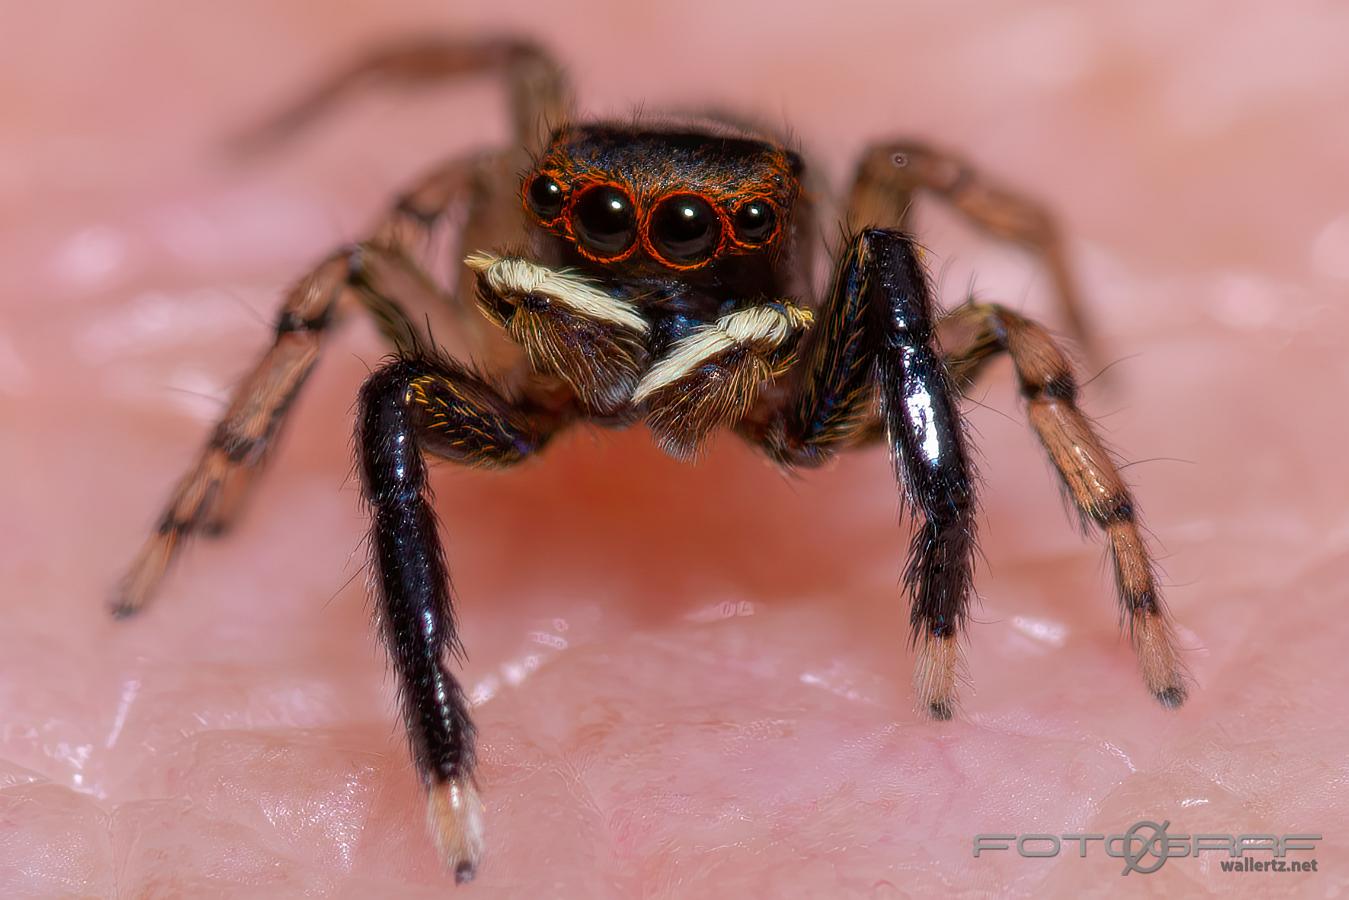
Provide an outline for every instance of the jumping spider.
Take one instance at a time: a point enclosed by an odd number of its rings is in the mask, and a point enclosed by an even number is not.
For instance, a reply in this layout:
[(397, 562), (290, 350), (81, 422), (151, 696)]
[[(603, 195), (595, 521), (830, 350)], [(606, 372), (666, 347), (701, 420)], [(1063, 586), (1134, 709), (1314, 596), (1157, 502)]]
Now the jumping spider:
[[(1068, 359), (1043, 327), (1004, 306), (972, 302), (946, 313), (936, 310), (919, 251), (906, 231), (912, 202), (921, 191), (945, 200), (983, 230), (1030, 247), (1045, 263), (1072, 324), (1081, 328), (1071, 281), (1052, 221), (1035, 203), (990, 184), (960, 160), (918, 144), (881, 144), (865, 152), (851, 189), (846, 224), (851, 230), (823, 297), (812, 297), (813, 219), (803, 159), (780, 142), (729, 123), (625, 124), (575, 121), (564, 75), (551, 58), (528, 42), (492, 41), (394, 46), (345, 71), (261, 132), (271, 140), (297, 128), (352, 87), (373, 77), (415, 82), (478, 73), (503, 75), (512, 101), (514, 148), (446, 163), (406, 192), (366, 240), (330, 255), (299, 282), (281, 306), (273, 345), (248, 376), (125, 578), (113, 602), (119, 616), (142, 609), (186, 539), (227, 525), (341, 310), (356, 304), (372, 313), (397, 350), (361, 387), (357, 420), (360, 480), (369, 509), (374, 591), (382, 630), (397, 677), (411, 752), (428, 793), (428, 826), (443, 858), (459, 880), (471, 879), (483, 853), (481, 805), (474, 776), (475, 731), (462, 688), (448, 667), (457, 645), (448, 575), (427, 490), (427, 455), (474, 466), (511, 466), (540, 450), (559, 430), (584, 420), (615, 428), (645, 422), (662, 448), (678, 458), (692, 458), (712, 431), (729, 427), (784, 467), (817, 467), (842, 449), (884, 439), (909, 505), (920, 515), (906, 570), (920, 704), (937, 720), (952, 716), (960, 636), (970, 603), (977, 502), (959, 396), (998, 353), (1010, 354), (1033, 426), (1081, 514), (1106, 533), (1125, 622), (1149, 690), (1168, 708), (1184, 702), (1186, 683), (1130, 495), (1113, 460), (1076, 404), (1077, 386)], [(489, 379), (441, 353), (401, 307), (409, 285), (432, 285), (411, 252), (451, 210), (462, 210), (466, 269), (446, 302), (467, 309), (469, 298), (524, 351), (513, 366)], [(540, 142), (542, 123), (562, 123)]]

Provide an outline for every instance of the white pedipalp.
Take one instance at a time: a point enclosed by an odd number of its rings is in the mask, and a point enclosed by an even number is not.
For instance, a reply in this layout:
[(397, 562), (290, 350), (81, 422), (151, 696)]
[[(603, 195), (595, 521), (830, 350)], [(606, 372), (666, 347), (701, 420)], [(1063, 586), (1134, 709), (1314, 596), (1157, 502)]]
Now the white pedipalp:
[(521, 257), (497, 255), (479, 251), (468, 255), (463, 263), (483, 277), (491, 290), (504, 299), (518, 300), (528, 294), (542, 295), (581, 316), (608, 323), (645, 335), (651, 327), (632, 303), (613, 297), (597, 288), (588, 279), (568, 270), (551, 268)]
[(632, 397), (633, 403), (639, 403), (657, 391), (678, 381), (705, 363), (738, 346), (750, 347), (762, 353), (768, 353), (779, 348), (797, 331), (807, 326), (812, 320), (811, 311), (786, 303), (752, 306), (733, 312), (697, 329), (674, 344), (671, 352), (651, 366), (642, 377)]

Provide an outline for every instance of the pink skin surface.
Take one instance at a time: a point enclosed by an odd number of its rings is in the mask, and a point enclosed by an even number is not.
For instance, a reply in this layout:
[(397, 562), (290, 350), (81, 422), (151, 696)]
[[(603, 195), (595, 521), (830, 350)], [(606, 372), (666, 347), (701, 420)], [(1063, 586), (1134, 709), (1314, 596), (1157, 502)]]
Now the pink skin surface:
[[(1349, 885), (1349, 618), (1349, 476), (1343, 463), (1349, 288), (1349, 9), (1207, 2), (916, 10), (897, 3), (845, 14), (837, 4), (718, 11), (720, 4), (585, 3), (576, 12), (495, 2), (407, 2), (340, 16), (330, 4), (223, 3), (188, 16), (144, 0), (81, 7), (7, 5), (0, 126), (0, 896), (439, 896), (454, 888), (434, 857), (362, 582), (364, 520), (350, 471), (351, 409), (358, 383), (384, 352), (369, 322), (356, 320), (331, 340), (246, 517), (228, 540), (195, 545), (146, 616), (114, 625), (101, 605), (230, 389), (264, 347), (279, 290), (328, 248), (357, 236), (398, 187), (437, 157), (503, 140), (505, 121), (492, 85), (363, 98), (271, 158), (243, 167), (220, 161), (219, 141), (375, 39), (397, 34), (532, 31), (557, 49), (591, 114), (715, 103), (788, 124), (835, 186), (867, 140), (917, 135), (960, 150), (1060, 211), (1111, 369), (1083, 398), (1124, 456), (1164, 568), (1195, 688), (1185, 709), (1168, 714), (1145, 693), (1117, 621), (1100, 542), (1075, 533), (1000, 362), (969, 404), (983, 480), (982, 552), (961, 717), (936, 724), (912, 710), (906, 612), (897, 585), (908, 535), (883, 449), (866, 450), (801, 479), (787, 479), (728, 437), (696, 468), (661, 457), (642, 433), (569, 432), (539, 460), (503, 475), (440, 467), (435, 480), (470, 658), (462, 676), (478, 701), (489, 848), (475, 897), (888, 897), (936, 893), (1340, 895)], [(1171, 832), (1323, 833), (1316, 874), (1223, 874), (1213, 855), (1122, 878), (1118, 859), (971, 854), (976, 832), (1120, 832), (1142, 818), (1171, 822)], [(975, 239), (953, 216), (927, 209), (920, 222), (946, 304), (958, 303), (976, 271), (978, 293), (1056, 321), (1040, 271), (1020, 252)]]

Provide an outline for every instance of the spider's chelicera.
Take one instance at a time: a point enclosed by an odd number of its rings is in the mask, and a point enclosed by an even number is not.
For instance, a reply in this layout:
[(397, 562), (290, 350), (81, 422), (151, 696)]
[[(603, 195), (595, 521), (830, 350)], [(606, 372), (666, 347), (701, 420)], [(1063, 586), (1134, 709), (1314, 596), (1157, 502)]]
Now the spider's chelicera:
[[(588, 124), (572, 118), (565, 80), (551, 59), (528, 43), (505, 42), (404, 45), (373, 56), (276, 121), (271, 138), (293, 127), (370, 74), (422, 79), (485, 70), (504, 74), (513, 96), (516, 147), (442, 165), (404, 195), (367, 241), (333, 254), (302, 279), (281, 306), (274, 344), (245, 381), (116, 594), (114, 611), (125, 615), (144, 606), (186, 537), (226, 526), (341, 309), (354, 304), (371, 311), (398, 351), (363, 384), (358, 413), (359, 472), (371, 519), (371, 544), (380, 623), (397, 676), (412, 756), (428, 790), (430, 830), (458, 878), (471, 878), (482, 854), (481, 806), (474, 776), (475, 733), (463, 690), (448, 665), (457, 645), (448, 574), (427, 489), (428, 456), (476, 466), (510, 466), (538, 452), (562, 429), (587, 421), (615, 427), (644, 422), (667, 453), (691, 459), (712, 433), (729, 428), (786, 467), (816, 467), (843, 449), (883, 440), (892, 451), (899, 482), (919, 519), (905, 570), (917, 656), (915, 690), (923, 708), (939, 720), (954, 713), (959, 638), (970, 603), (977, 504), (959, 396), (991, 359), (1011, 356), (1031, 422), (1082, 515), (1106, 534), (1126, 624), (1148, 688), (1167, 707), (1183, 702), (1186, 683), (1129, 491), (1077, 401), (1077, 386), (1068, 359), (1044, 328), (1004, 306), (971, 302), (945, 314), (936, 308), (919, 253), (906, 229), (912, 200), (921, 192), (943, 199), (987, 232), (1025, 244), (1044, 259), (1072, 325), (1081, 325), (1064, 255), (1050, 220), (1034, 202), (990, 184), (958, 159), (919, 144), (879, 144), (864, 153), (848, 199), (849, 238), (835, 256), (824, 296), (812, 297), (815, 226), (802, 158), (777, 140), (725, 124)], [(399, 285), (431, 283), (409, 252), (453, 209), (464, 210), (465, 268), (449, 303), (475, 305), (521, 349), (516, 365), (487, 378), (436, 350), (403, 309)], [(562, 123), (541, 143), (535, 139), (543, 122)]]

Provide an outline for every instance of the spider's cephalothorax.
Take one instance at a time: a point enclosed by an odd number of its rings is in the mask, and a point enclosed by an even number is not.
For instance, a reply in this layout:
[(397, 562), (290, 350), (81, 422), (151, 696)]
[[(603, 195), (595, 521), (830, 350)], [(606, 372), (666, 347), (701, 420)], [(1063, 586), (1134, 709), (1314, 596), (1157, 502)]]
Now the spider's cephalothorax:
[(534, 371), (566, 382), (581, 413), (626, 422), (645, 415), (661, 444), (674, 455), (688, 456), (713, 429), (742, 419), (762, 384), (784, 372), (811, 313), (788, 296), (787, 248), (793, 243), (793, 207), (799, 193), (800, 159), (774, 143), (723, 133), (592, 125), (564, 127), (554, 134), (541, 158), (522, 178), (521, 200), (533, 239), (528, 257), (473, 252), (467, 264), (479, 274), (476, 294), (483, 310), (522, 346)]
[[(340, 309), (354, 302), (370, 310), (398, 352), (364, 383), (358, 410), (359, 471), (370, 512), (373, 573), (381, 626), (398, 677), (408, 740), (428, 793), (430, 831), (457, 878), (471, 877), (482, 854), (481, 806), (474, 777), (475, 734), (464, 693), (448, 665), (457, 645), (448, 576), (426, 485), (428, 455), (481, 466), (508, 466), (533, 454), (561, 429), (585, 420), (616, 427), (644, 420), (667, 452), (689, 458), (716, 429), (731, 428), (785, 467), (814, 467), (845, 448), (886, 440), (906, 497), (919, 517), (906, 572), (917, 657), (914, 686), (924, 709), (940, 720), (954, 713), (959, 635), (970, 605), (975, 523), (974, 487), (959, 395), (999, 353), (1011, 356), (1033, 427), (1083, 516), (1106, 534), (1125, 621), (1149, 690), (1167, 707), (1184, 702), (1185, 679), (1129, 490), (1078, 404), (1070, 362), (1044, 328), (1006, 307), (970, 302), (946, 314), (936, 309), (926, 275), (906, 225), (917, 193), (943, 198), (985, 231), (1024, 244), (1044, 259), (1071, 325), (1083, 334), (1072, 282), (1052, 221), (1033, 202), (990, 184), (955, 157), (910, 142), (877, 145), (864, 154), (848, 199), (847, 238), (822, 298), (810, 297), (813, 222), (800, 158), (773, 138), (726, 125), (565, 124), (536, 147), (541, 122), (572, 122), (565, 80), (550, 58), (526, 42), (489, 41), (395, 46), (351, 68), (259, 134), (275, 140), (370, 75), (416, 80), (488, 70), (504, 74), (514, 102), (515, 145), (505, 151), (443, 164), (405, 194), (367, 240), (332, 254), (299, 282), (281, 306), (273, 345), (242, 386), (115, 595), (114, 611), (124, 616), (144, 606), (186, 537), (227, 526)], [(402, 307), (431, 288), (456, 312), (474, 306), (520, 347), (515, 362), (487, 379), (436, 350)], [(440, 289), (411, 252), (451, 210), (461, 210), (465, 265), (458, 285)]]

